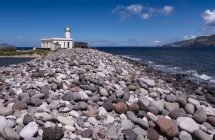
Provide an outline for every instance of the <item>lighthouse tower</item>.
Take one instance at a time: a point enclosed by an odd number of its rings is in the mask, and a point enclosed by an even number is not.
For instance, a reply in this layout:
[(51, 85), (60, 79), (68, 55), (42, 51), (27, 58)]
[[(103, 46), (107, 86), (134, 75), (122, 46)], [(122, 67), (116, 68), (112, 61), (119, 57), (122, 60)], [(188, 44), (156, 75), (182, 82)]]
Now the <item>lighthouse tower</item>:
[(67, 39), (71, 39), (70, 27), (66, 27), (65, 30), (65, 38)]

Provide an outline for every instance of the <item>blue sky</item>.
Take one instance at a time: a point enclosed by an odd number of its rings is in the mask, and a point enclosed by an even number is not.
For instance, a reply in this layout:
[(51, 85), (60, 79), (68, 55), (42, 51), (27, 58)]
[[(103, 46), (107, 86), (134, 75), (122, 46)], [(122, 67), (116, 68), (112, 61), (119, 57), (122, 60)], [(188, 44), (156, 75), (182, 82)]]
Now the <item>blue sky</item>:
[(121, 45), (140, 46), (150, 46), (159, 44), (163, 44), (179, 40), (192, 38), (196, 36), (207, 35), (215, 33), (215, 4), (214, 0), (2, 0), (0, 3), (0, 43), (9, 43), (18, 46), (40, 46), (40, 39), (46, 37), (64, 37), (64, 27), (68, 25), (72, 27), (72, 36), (74, 40), (86, 41), (95, 46), (117, 46)]

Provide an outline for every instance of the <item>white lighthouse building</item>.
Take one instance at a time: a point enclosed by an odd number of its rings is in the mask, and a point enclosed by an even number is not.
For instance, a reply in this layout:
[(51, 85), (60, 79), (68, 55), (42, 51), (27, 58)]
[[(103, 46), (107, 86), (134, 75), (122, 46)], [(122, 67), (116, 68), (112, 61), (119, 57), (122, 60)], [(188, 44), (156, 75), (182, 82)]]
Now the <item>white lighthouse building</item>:
[(65, 38), (49, 38), (41, 39), (41, 48), (50, 48), (51, 50), (55, 50), (59, 48), (73, 48), (73, 39), (71, 37), (71, 31), (70, 27), (66, 27), (65, 30)]

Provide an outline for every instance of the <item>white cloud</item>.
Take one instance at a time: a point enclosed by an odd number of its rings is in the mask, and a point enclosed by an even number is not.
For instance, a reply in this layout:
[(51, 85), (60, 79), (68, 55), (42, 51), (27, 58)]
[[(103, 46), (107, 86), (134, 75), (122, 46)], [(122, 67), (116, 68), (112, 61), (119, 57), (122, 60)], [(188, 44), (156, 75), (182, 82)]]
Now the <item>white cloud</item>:
[(134, 5), (127, 6), (126, 9), (132, 13), (137, 14), (141, 13), (143, 9), (142, 5), (136, 4), (132, 4)]
[(143, 13), (141, 17), (144, 19), (149, 19), (150, 17), (150, 15), (146, 13)]
[(147, 19), (148, 19), (156, 15), (168, 16), (171, 15), (174, 10), (174, 7), (172, 6), (167, 5), (162, 8), (158, 8), (150, 7), (138, 4), (131, 4), (133, 5), (123, 6), (118, 6), (112, 10), (112, 13), (117, 14), (120, 16), (121, 20), (124, 20), (133, 16), (136, 16), (146, 20)]
[(163, 12), (165, 15), (169, 15), (172, 14), (173, 10), (174, 12), (174, 7), (170, 6), (166, 5), (168, 6), (164, 6), (163, 8)]
[(207, 9), (207, 11), (206, 9), (202, 15), (202, 17), (206, 24), (210, 26), (215, 26), (215, 9), (213, 10), (211, 10)]

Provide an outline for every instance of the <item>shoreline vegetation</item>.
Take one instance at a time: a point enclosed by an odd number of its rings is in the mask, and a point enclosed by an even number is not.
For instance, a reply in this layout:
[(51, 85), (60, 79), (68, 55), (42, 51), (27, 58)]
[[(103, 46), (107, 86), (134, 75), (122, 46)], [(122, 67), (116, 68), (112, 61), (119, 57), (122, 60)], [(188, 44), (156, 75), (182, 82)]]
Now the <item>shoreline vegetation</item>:
[(14, 58), (33, 58), (44, 57), (48, 54), (50, 50), (41, 50), (43, 49), (36, 50), (38, 49), (34, 50), (15, 50), (17, 49), (13, 46), (9, 45), (3, 45), (5, 46), (0, 46), (0, 58), (6, 57), (11, 58), (9, 57)]
[[(214, 138), (215, 114), (215, 107), (214, 86), (210, 87), (206, 85), (196, 85), (181, 75), (177, 75), (173, 76), (163, 72), (154, 70), (153, 68), (146, 64), (120, 57), (94, 49), (87, 49), (73, 48), (75, 49), (61, 50), (49, 53), (44, 58), (40, 58), (21, 64), (0, 68), (0, 91), (2, 94), (2, 106), (0, 106), (0, 120), (2, 135), (5, 139), (10, 139), (12, 135), (14, 139), (23, 139), (36, 138), (45, 140), (66, 139), (127, 139), (132, 140), (155, 139), (188, 139), (186, 140), (199, 139), (210, 140)], [(7, 121), (15, 121), (12, 128), (7, 126)], [(3, 133), (6, 129), (11, 133)]]

